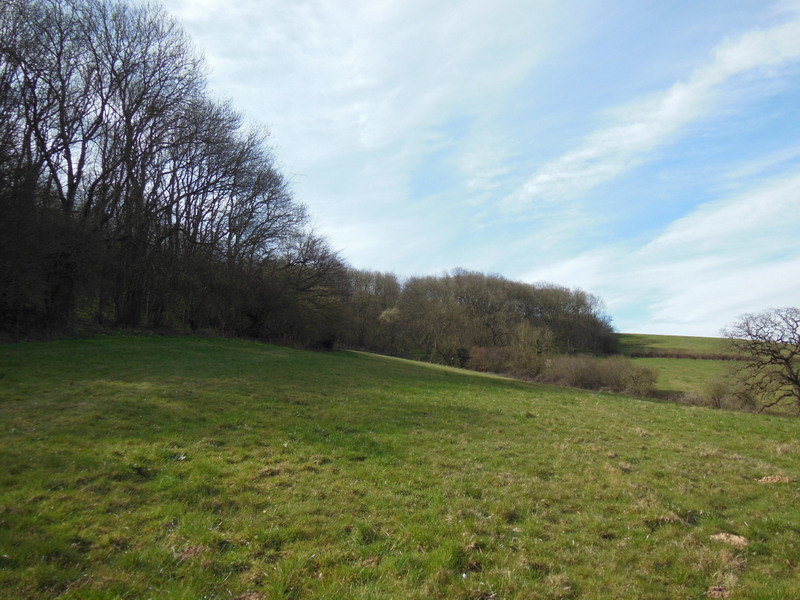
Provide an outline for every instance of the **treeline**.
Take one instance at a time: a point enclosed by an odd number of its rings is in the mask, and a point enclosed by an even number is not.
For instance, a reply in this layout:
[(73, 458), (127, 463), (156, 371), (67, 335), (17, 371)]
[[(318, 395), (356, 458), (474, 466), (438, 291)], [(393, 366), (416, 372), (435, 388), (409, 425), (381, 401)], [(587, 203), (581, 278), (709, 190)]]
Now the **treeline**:
[(334, 344), (484, 370), (533, 373), (551, 353), (609, 353), (616, 341), (599, 299), (584, 292), (547, 284), (531, 285), (467, 271), (400, 281), (395, 275), (349, 269), (323, 239), (313, 233), (304, 207), (295, 201), (271, 151), (265, 131), (248, 127), (230, 104), (213, 99), (207, 90), (206, 65), (178, 24), (156, 5), (106, 0), (8, 0), (0, 8), (0, 336), (56, 335), (84, 326), (215, 331), (283, 343), (330, 347)]
[(305, 207), (295, 202), (271, 152), (266, 132), (245, 127), (241, 116), (226, 103), (213, 100), (207, 91), (206, 65), (176, 22), (157, 6), (101, 0), (6, 0), (0, 7), (0, 295), (0, 323), (7, 336), (68, 329), (80, 320), (125, 327), (184, 326), (286, 341), (301, 341), (329, 337), (327, 311), (332, 289), (340, 285), (342, 266), (325, 242), (310, 231)]
[(384, 353), (414, 356), (436, 362), (481, 370), (531, 375), (539, 374), (546, 357), (555, 354), (608, 354), (616, 351), (616, 337), (600, 299), (586, 292), (549, 284), (534, 285), (511, 281), (500, 276), (458, 270), (441, 276), (413, 277), (401, 283), (393, 274), (350, 270), (347, 303), (347, 326), (342, 329), (342, 342), (350, 346)]

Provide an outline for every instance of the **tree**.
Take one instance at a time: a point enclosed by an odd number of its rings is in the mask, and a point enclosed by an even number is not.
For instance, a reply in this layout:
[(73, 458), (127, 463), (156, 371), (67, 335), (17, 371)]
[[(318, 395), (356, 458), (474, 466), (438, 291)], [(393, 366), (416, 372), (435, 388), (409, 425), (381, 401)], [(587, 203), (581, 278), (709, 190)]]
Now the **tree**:
[(277, 168), (266, 129), (245, 127), (243, 118), (229, 104), (208, 98), (206, 76), (207, 66), (177, 22), (156, 5), (125, 0), (8, 0), (0, 3), (0, 215), (0, 332), (21, 338), (31, 333), (68, 330), (90, 317), (100, 325), (211, 328), (238, 335), (261, 335), (288, 340), (330, 338), (341, 291), (341, 262), (322, 240), (312, 234), (306, 209), (294, 200), (287, 181)]
[(401, 284), (394, 274), (351, 269), (346, 271), (347, 285), (347, 325), (344, 329), (342, 341), (348, 346), (380, 352), (394, 352), (394, 343), (396, 334), (395, 325), (399, 318), (399, 310), (396, 306), (401, 292)]
[(770, 309), (759, 313), (742, 315), (739, 320), (723, 332), (733, 350), (746, 359), (738, 370), (748, 391), (762, 400), (761, 411), (785, 401), (793, 402), (800, 412), (800, 309), (792, 307)]

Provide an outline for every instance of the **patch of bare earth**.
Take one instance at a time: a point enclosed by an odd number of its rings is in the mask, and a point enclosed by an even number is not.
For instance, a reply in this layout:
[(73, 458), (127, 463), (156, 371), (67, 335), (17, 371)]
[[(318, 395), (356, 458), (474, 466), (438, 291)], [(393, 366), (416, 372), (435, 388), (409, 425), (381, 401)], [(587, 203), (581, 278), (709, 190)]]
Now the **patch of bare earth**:
[(737, 548), (742, 549), (748, 546), (749, 542), (745, 537), (728, 533), (719, 533), (709, 536), (712, 540), (732, 545)]
[(707, 594), (708, 598), (722, 599), (730, 597), (730, 591), (726, 587), (717, 585), (718, 586), (712, 586), (708, 589)]

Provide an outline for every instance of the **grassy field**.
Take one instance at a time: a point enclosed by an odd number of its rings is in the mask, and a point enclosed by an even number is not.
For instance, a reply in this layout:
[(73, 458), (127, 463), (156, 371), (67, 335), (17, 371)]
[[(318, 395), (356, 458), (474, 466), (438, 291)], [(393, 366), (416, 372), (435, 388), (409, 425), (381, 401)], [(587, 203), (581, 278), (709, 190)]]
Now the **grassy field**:
[(800, 420), (708, 409), (544, 386), (353, 352), (312, 353), (234, 340), (112, 336), (70, 341), (0, 345), (0, 589), (6, 598), (133, 598), (262, 600), (284, 598), (553, 598), (766, 598), (800, 598)]
[(718, 360), (659, 358), (633, 358), (634, 363), (656, 368), (658, 375), (656, 386), (656, 393), (671, 395), (692, 391), (702, 391), (708, 382), (718, 378), (725, 378), (729, 375), (733, 366), (732, 361)]
[(664, 354), (706, 356), (714, 356), (725, 355), (729, 353), (725, 345), (726, 340), (722, 338), (677, 336), (639, 334), (624, 334), (618, 334), (620, 353), (627, 355), (649, 355)]
[[(732, 360), (719, 360), (728, 353), (724, 339), (718, 338), (632, 334), (619, 334), (619, 347), (622, 354), (633, 357), (635, 363), (655, 368), (659, 374), (656, 384), (656, 394), (663, 397), (678, 396), (687, 392), (702, 392), (708, 382), (729, 377), (735, 364)], [(696, 358), (680, 358), (683, 356), (692, 356)]]

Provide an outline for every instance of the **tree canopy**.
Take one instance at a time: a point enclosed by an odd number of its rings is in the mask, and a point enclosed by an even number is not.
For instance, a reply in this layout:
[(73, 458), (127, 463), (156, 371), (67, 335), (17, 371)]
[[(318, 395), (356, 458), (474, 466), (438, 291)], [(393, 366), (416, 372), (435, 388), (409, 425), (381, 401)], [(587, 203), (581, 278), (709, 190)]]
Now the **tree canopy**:
[(426, 359), (459, 366), (476, 366), (488, 354), (503, 354), (504, 370), (514, 363), (531, 365), (531, 358), (557, 352), (571, 354), (581, 353), (606, 354), (615, 351), (616, 338), (601, 300), (586, 292), (549, 284), (528, 284), (509, 280), (501, 276), (458, 269), (440, 276), (412, 277), (402, 283), (390, 274), (350, 270), (349, 275), (349, 292), (350, 334), (344, 337), (353, 346), (382, 351), (390, 347), (392, 351), (408, 354), (420, 353)]
[(325, 240), (313, 232), (306, 208), (296, 200), (275, 159), (266, 129), (248, 126), (230, 103), (213, 99), (207, 90), (206, 65), (179, 24), (157, 5), (111, 0), (10, 0), (0, 5), (0, 264), (0, 335), (13, 338), (67, 332), (80, 323), (108, 327), (206, 330), (279, 342), (331, 347), (334, 343), (381, 352), (414, 356), (449, 364), (486, 368), (498, 361), (527, 371), (546, 353), (605, 353), (614, 348), (613, 332), (600, 299), (582, 291), (546, 284), (531, 285), (459, 269), (451, 273), (400, 280), (396, 275), (349, 269)]
[(172, 324), (284, 339), (324, 336), (324, 317), (299, 321), (293, 317), (301, 310), (324, 310), (325, 300), (342, 266), (325, 242), (310, 231), (305, 208), (293, 199), (285, 177), (278, 170), (265, 131), (246, 127), (242, 118), (228, 103), (212, 100), (206, 90), (206, 66), (180, 26), (159, 7), (108, 0), (11, 0), (0, 7), (0, 208), (3, 218), (0, 234), (0, 322), (7, 333), (69, 327), (79, 314), (95, 321), (133, 327)]

